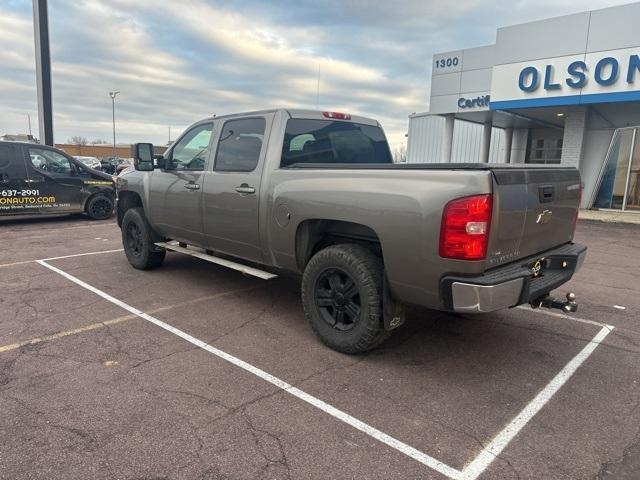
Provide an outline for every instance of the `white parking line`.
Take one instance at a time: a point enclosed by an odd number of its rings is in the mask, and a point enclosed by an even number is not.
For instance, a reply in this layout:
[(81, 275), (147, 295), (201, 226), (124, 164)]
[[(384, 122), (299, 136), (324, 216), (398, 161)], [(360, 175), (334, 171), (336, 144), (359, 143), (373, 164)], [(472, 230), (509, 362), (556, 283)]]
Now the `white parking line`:
[[(479, 454), (461, 470), (451, 467), (431, 456), (412, 447), (274, 376), (240, 359), (214, 347), (164, 322), (129, 305), (62, 270), (49, 264), (44, 260), (37, 260), (38, 263), (123, 309), (166, 330), (200, 348), (264, 380), (394, 449), (453, 480), (475, 480), (484, 472), (504, 449), (572, 376), (576, 371), (590, 356), (612, 330), (612, 326), (600, 324), (601, 329), (591, 341), (549, 382), (521, 412), (499, 432)], [(584, 320), (571, 317), (566, 317), (571, 320)], [(584, 321), (592, 325), (598, 322)]]
[[(114, 249), (110, 250), (89, 252), (77, 254), (73, 254), (69, 255), (41, 259), (43, 261), (47, 261), (63, 259), (77, 257), (93, 255), (97, 255), (107, 253), (120, 252), (124, 250), (121, 248), (119, 249)], [(27, 264), (31, 263), (35, 263), (40, 261), (40, 259), (37, 259), (33, 260), (27, 260), (4, 264), (0, 264), (0, 268), (4, 267), (8, 267)]]
[(485, 470), (510, 442), (535, 415), (540, 411), (553, 396), (567, 381), (614, 328), (609, 326), (603, 326), (596, 336), (551, 380), (543, 390), (539, 392), (536, 396), (502, 431), (498, 433), (473, 461), (465, 467), (458, 478), (460, 480), (474, 480)]
[(602, 327), (608, 327), (611, 329), (615, 328), (613, 326), (600, 322), (592, 320), (585, 319), (578, 317), (549, 310), (540, 308), (534, 309), (528, 306), (523, 305), (516, 308), (523, 310), (533, 313), (564, 319), (592, 325)]
[(118, 252), (125, 251), (121, 247), (120, 249), (116, 249), (101, 251), (88, 252), (84, 253), (53, 257), (40, 260), (35, 260), (39, 263), (56, 260), (71, 258), (84, 256), (97, 255), (101, 254)]

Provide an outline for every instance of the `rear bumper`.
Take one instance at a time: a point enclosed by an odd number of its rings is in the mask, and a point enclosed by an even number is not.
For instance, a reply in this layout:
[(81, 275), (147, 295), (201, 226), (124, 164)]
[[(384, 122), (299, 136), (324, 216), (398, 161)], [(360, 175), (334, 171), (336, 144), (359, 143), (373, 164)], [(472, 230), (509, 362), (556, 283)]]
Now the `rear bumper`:
[[(586, 246), (570, 243), (525, 259), (490, 270), (480, 277), (467, 277), (445, 276), (441, 282), (441, 290), (446, 306), (449, 310), (464, 313), (478, 313), (494, 311), (530, 302), (548, 293), (568, 281), (581, 266), (586, 255)], [(539, 260), (542, 267), (540, 274), (534, 278), (532, 266)]]

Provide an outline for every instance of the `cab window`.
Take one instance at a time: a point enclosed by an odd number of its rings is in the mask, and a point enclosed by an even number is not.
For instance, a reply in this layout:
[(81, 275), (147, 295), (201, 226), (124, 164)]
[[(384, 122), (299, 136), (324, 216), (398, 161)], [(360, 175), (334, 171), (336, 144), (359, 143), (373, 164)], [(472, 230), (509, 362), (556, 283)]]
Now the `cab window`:
[(75, 170), (70, 160), (63, 155), (57, 152), (49, 150), (34, 148), (29, 148), (29, 153), (31, 164), (37, 170), (48, 173), (69, 176), (74, 174)]
[(169, 169), (176, 170), (182, 170), (199, 171), (203, 170), (209, 155), (209, 145), (212, 132), (213, 124), (210, 123), (197, 126), (185, 134), (175, 146), (172, 151), (169, 165)]
[(347, 164), (392, 163), (392, 159), (386, 138), (380, 127), (352, 122), (340, 121), (305, 119), (288, 119), (286, 127), (281, 162), (281, 167), (289, 167), (306, 163), (329, 164)]
[(218, 143), (218, 147), (215, 164), (215, 170), (220, 171), (251, 172), (256, 168), (260, 157), (266, 125), (266, 120), (261, 117), (257, 118), (250, 118), (226, 121), (224, 125)]

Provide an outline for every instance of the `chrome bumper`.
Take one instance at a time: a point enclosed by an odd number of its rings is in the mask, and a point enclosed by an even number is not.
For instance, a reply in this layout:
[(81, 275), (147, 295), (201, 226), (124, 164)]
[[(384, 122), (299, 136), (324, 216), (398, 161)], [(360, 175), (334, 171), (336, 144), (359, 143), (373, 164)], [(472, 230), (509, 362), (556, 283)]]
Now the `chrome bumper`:
[(550, 259), (550, 266), (541, 277), (533, 278), (528, 260), (516, 265), (511, 264), (494, 270), (481, 277), (473, 278), (449, 278), (445, 280), (450, 289), (450, 308), (454, 311), (462, 313), (485, 313), (512, 307), (529, 302), (567, 282), (582, 265), (586, 256), (586, 247), (579, 245), (573, 244), (546, 252), (545, 257)]
[(517, 305), (522, 293), (524, 281), (522, 277), (499, 284), (488, 286), (457, 282), (453, 282), (452, 287), (453, 304), (455, 312), (470, 313), (476, 313), (489, 312), (511, 307)]

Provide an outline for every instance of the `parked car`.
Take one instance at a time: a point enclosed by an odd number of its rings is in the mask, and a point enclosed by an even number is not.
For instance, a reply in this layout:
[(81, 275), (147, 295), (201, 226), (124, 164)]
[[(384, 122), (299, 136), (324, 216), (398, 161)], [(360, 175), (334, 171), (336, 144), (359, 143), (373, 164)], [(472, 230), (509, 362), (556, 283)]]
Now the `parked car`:
[(127, 259), (134, 268), (149, 269), (161, 266), (167, 249), (181, 251), (267, 279), (282, 271), (300, 274), (302, 302), (306, 318), (324, 343), (340, 352), (355, 353), (373, 349), (404, 321), (404, 304), (469, 314), (494, 311), (524, 304), (576, 311), (575, 295), (569, 294), (566, 300), (552, 299), (549, 293), (569, 280), (585, 259), (586, 247), (573, 242), (581, 191), (579, 170), (560, 166), (543, 166), (484, 164), (394, 164), (382, 129), (376, 120), (341, 113), (300, 110), (272, 110), (204, 119), (189, 127), (154, 166), (152, 144), (135, 144), (137, 171), (118, 178), (117, 218)]
[(107, 219), (113, 214), (115, 200), (115, 187), (111, 176), (88, 167), (80, 161), (55, 148), (42, 145), (17, 142), (0, 142), (0, 215), (67, 214), (83, 212), (95, 219)]
[(113, 156), (115, 157), (107, 157), (100, 160), (101, 164), (102, 171), (112, 175), (116, 175), (116, 170), (119, 164), (128, 162), (124, 158)]
[(133, 167), (133, 159), (122, 159), (123, 161), (119, 163), (116, 167), (115, 175), (120, 175), (120, 173), (126, 170), (134, 168)]
[(74, 156), (75, 159), (79, 161), (86, 166), (92, 169), (99, 171), (101, 171), (101, 163), (99, 159), (95, 157), (85, 156)]

